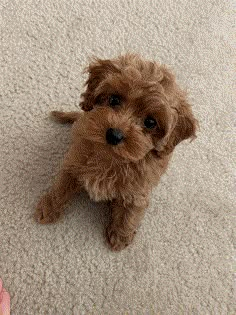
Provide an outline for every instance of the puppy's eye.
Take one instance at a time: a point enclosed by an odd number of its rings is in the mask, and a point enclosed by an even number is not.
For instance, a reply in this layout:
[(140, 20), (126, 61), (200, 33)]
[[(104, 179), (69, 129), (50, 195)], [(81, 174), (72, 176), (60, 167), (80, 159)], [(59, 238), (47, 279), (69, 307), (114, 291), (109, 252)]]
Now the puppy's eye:
[(116, 94), (112, 94), (111, 96), (110, 94), (109, 101), (109, 105), (113, 107), (118, 106), (120, 105), (122, 100), (120, 95)]
[(144, 123), (145, 127), (149, 129), (152, 129), (156, 127), (157, 125), (157, 123), (155, 119), (149, 116), (145, 119)]

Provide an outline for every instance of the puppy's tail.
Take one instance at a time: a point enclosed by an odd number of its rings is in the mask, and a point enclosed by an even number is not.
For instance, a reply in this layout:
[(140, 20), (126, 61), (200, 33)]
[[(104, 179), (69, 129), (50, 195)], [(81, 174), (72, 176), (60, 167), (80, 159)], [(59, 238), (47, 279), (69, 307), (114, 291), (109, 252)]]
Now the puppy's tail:
[(79, 112), (68, 112), (56, 111), (52, 111), (51, 113), (51, 117), (56, 121), (63, 124), (68, 123), (73, 123), (79, 118), (80, 114)]

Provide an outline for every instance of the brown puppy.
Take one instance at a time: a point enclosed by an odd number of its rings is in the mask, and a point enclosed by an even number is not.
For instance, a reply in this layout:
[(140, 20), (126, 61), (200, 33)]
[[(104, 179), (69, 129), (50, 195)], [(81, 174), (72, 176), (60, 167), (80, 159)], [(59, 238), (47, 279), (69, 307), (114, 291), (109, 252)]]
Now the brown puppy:
[(165, 171), (175, 146), (183, 140), (195, 137), (197, 122), (193, 115), (184, 93), (177, 85), (174, 77), (166, 67), (154, 62), (144, 60), (136, 55), (128, 54), (113, 60), (96, 60), (88, 66), (89, 77), (86, 83), (87, 87), (80, 105), (84, 112), (72, 112), (68, 113), (56, 112), (52, 113), (55, 118), (61, 122), (74, 122), (72, 133), (72, 142), (57, 179), (51, 189), (39, 202), (35, 215), (37, 221), (42, 224), (55, 222), (63, 212), (63, 206), (73, 194), (84, 188), (94, 201), (106, 200), (111, 202), (112, 214), (112, 219), (107, 231), (107, 240), (113, 250), (120, 250), (132, 242), (136, 230), (148, 205), (150, 191), (158, 182), (161, 176)]

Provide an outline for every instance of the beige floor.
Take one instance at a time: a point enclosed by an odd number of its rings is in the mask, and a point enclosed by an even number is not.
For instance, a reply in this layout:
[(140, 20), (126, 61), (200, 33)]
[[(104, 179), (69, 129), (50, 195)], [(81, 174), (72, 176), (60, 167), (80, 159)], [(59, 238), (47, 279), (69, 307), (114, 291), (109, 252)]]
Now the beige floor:
[[(12, 315), (125, 314), (198, 314), (231, 315), (236, 313), (236, 308), (233, 299), (233, 214), (235, 203), (233, 191), (233, 156), (235, 145), (232, 116), (236, 98), (233, 89), (233, 50), (235, 17), (230, 1), (222, 0), (206, 1), (140, 0), (116, 1), (112, 0), (16, 1), (1, 0), (1, 43), (0, 160), (0, 275), (12, 298)], [(90, 56), (111, 57), (128, 50), (141, 53), (145, 58), (152, 58), (173, 66), (180, 83), (187, 88), (194, 112), (200, 121), (201, 129), (195, 142), (182, 144), (177, 148), (170, 169), (152, 195), (152, 202), (133, 245), (121, 253), (111, 253), (103, 242), (103, 229), (107, 219), (107, 209), (105, 204), (93, 204), (84, 193), (70, 203), (64, 222), (53, 226), (37, 226), (31, 217), (38, 198), (49, 186), (68, 145), (70, 128), (52, 123), (46, 116), (51, 109), (78, 109), (79, 97), (85, 78), (81, 73)]]

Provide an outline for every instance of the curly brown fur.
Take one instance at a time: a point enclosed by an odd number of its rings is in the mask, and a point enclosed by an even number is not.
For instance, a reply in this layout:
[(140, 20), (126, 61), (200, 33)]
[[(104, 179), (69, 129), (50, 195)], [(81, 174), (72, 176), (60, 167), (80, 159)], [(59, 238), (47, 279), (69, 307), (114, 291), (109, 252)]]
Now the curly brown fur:
[[(87, 89), (82, 95), (82, 101), (80, 105), (84, 112), (73, 112), (69, 113), (53, 112), (53, 117), (63, 123), (74, 122), (72, 130), (72, 142), (57, 180), (49, 192), (39, 202), (35, 215), (38, 222), (43, 223), (51, 223), (56, 221), (63, 212), (63, 206), (70, 197), (84, 187), (92, 199), (96, 201), (104, 200), (111, 201), (112, 219), (106, 233), (108, 242), (113, 250), (120, 250), (132, 242), (135, 233), (148, 205), (149, 195), (152, 188), (157, 185), (161, 176), (165, 171), (175, 146), (183, 140), (195, 137), (197, 122), (186, 99), (186, 95), (178, 86), (173, 75), (166, 67), (155, 62), (147, 61), (136, 55), (128, 54), (112, 60), (104, 60), (96, 59), (88, 67), (89, 76), (86, 83)], [(124, 139), (117, 144), (108, 144), (107, 133), (110, 128), (117, 129), (122, 132)], [(156, 126), (147, 128), (144, 123), (147, 117), (156, 121)], [(114, 107), (114, 96), (117, 103)]]

